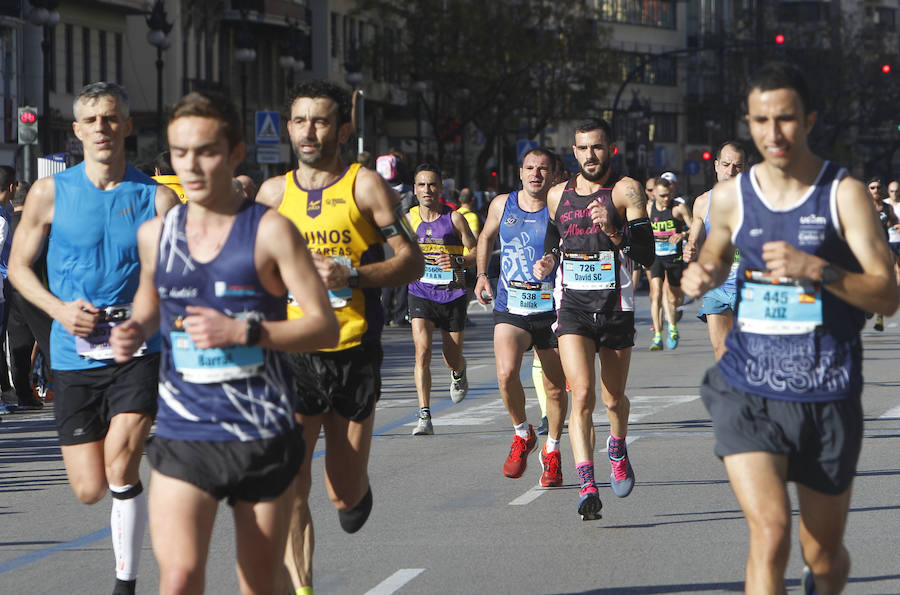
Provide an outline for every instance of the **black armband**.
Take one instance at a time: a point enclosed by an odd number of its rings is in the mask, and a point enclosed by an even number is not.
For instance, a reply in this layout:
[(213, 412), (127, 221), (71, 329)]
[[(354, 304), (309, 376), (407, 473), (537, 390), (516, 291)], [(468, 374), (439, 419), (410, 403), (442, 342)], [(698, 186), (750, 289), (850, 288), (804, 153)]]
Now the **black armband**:
[(394, 222), (386, 226), (379, 228), (382, 235), (385, 240), (391, 237), (396, 236), (404, 237), (414, 244), (417, 243), (417, 236), (399, 207), (395, 211), (395, 218)]
[(559, 248), (560, 242), (560, 236), (558, 228), (555, 222), (549, 219), (547, 226), (544, 243), (544, 254), (553, 254), (556, 258), (557, 262), (559, 262), (559, 256), (560, 252)]
[(627, 254), (631, 259), (646, 267), (651, 266), (655, 259), (655, 248), (652, 231), (649, 219), (645, 216), (628, 222), (627, 226), (628, 232), (627, 237), (627, 241), (622, 248), (622, 252)]

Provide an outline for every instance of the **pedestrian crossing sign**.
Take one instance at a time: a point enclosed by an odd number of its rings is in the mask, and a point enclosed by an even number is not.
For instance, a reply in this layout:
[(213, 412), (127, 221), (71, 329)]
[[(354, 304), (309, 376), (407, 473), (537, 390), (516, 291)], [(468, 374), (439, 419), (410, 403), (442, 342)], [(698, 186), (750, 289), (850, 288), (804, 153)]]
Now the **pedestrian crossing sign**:
[(255, 136), (256, 144), (278, 144), (280, 140), (280, 114), (276, 111), (255, 111)]

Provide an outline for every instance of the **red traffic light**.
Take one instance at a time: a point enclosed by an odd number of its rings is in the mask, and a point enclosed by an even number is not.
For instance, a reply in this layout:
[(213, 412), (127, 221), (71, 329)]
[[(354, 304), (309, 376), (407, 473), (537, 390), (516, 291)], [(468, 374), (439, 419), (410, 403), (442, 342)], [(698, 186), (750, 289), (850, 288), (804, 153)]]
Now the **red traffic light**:
[(31, 124), (37, 121), (37, 113), (30, 111), (23, 111), (20, 115), (20, 121), (27, 124)]
[(881, 71), (885, 74), (887, 74), (891, 72), (891, 65), (889, 64), (883, 64), (881, 67)]
[(712, 154), (708, 151), (704, 151), (701, 155), (701, 157), (704, 161), (708, 161), (712, 158)]
[(775, 37), (775, 43), (779, 45), (780, 45), (784, 44), (786, 39), (784, 35), (782, 34), (777, 34)]
[(498, 174), (496, 170), (491, 170), (490, 174), (492, 176), (490, 177), (496, 178)]

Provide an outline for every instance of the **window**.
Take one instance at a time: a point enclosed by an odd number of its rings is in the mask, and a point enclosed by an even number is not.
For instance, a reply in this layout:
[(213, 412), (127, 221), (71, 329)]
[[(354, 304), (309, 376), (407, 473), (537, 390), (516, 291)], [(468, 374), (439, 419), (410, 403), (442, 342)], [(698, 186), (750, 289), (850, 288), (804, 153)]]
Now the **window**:
[(339, 45), (338, 24), (339, 14), (332, 12), (331, 15), (331, 34), (330, 32), (331, 40), (331, 54), (332, 58), (337, 58), (339, 54)]
[(72, 25), (67, 24), (65, 27), (65, 87), (66, 93), (70, 94), (74, 93), (74, 33), (74, 29)]
[(675, 0), (599, 0), (599, 6), (598, 17), (600, 21), (674, 29), (676, 28), (676, 11)]
[(653, 142), (678, 142), (677, 131), (677, 114), (671, 113), (656, 113), (652, 115), (653, 129)]
[(778, 7), (778, 17), (779, 21), (802, 24), (830, 19), (830, 7), (827, 2), (813, 1), (798, 1), (796, 2), (781, 2)]
[(895, 19), (895, 9), (886, 7), (866, 8), (867, 18), (876, 28), (885, 31), (894, 31), (896, 26)]
[(115, 33), (115, 79), (118, 84), (122, 84), (123, 78), (122, 64), (123, 50), (123, 37), (121, 33)]
[[(614, 63), (613, 77), (623, 82), (633, 70), (634, 72), (632, 82), (641, 84), (673, 86), (677, 85), (677, 60), (675, 56), (664, 56), (622, 52)], [(642, 62), (645, 66), (635, 71)]]
[(98, 31), (99, 55), (99, 74), (100, 80), (105, 81), (107, 80), (107, 35), (106, 31)]
[(57, 50), (56, 29), (52, 28), (49, 37), (49, 50), (48, 54), (49, 60), (49, 79), (47, 82), (49, 90), (54, 92), (57, 91), (57, 83), (56, 79), (57, 75)]
[(82, 47), (83, 71), (82, 84), (87, 86), (91, 81), (91, 40), (90, 29), (86, 27), (82, 27)]

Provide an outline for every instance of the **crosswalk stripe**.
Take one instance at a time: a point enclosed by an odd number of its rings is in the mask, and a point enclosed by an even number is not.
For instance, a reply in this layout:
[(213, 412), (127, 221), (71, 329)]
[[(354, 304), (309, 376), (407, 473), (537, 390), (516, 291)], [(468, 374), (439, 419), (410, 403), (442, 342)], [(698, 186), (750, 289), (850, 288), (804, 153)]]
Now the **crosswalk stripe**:
[(426, 570), (419, 567), (419, 569), (400, 569), (372, 589), (366, 592), (366, 595), (390, 595), (398, 590), (417, 576)]

